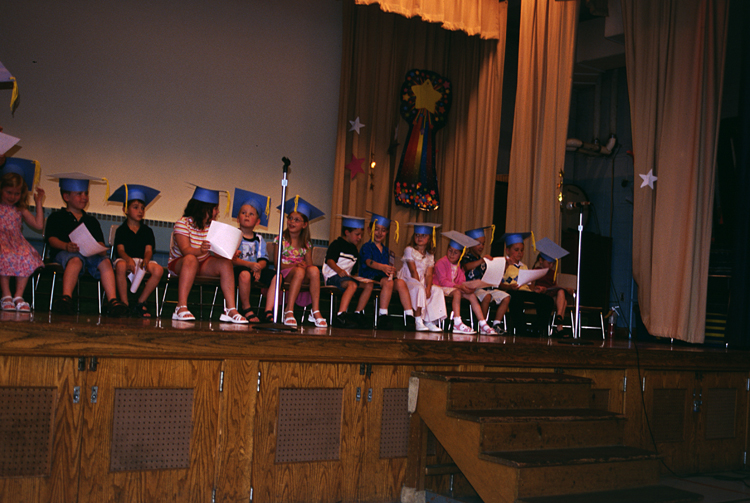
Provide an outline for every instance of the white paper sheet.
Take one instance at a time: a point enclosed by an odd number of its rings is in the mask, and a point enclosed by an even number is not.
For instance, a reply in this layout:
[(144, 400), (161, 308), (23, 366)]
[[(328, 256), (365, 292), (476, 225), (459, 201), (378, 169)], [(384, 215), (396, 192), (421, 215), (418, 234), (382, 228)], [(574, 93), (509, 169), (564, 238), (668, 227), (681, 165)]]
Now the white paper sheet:
[(212, 221), (209, 228), (206, 240), (209, 241), (211, 246), (210, 251), (220, 256), (231, 260), (238, 249), (242, 238), (242, 233), (240, 229), (236, 227), (216, 221)]
[(481, 280), (483, 282), (490, 284), (491, 286), (496, 287), (501, 283), (505, 270), (505, 257), (497, 257), (490, 260), (486, 258), (484, 259), (487, 265), (487, 268)]
[(130, 292), (135, 294), (144, 277), (146, 272), (142, 267), (143, 260), (140, 258), (134, 258), (136, 269), (135, 273), (128, 273), (127, 279), (131, 282)]
[(69, 235), (71, 241), (79, 246), (79, 253), (85, 257), (92, 256), (107, 251), (107, 248), (98, 243), (91, 234), (85, 225), (86, 224), (81, 224), (73, 230)]
[(20, 141), (19, 138), (14, 137), (10, 135), (0, 132), (0, 155), (5, 153)]
[(532, 270), (519, 270), (519, 275), (517, 280), (519, 287), (537, 280), (543, 277), (548, 273), (549, 269), (534, 269)]

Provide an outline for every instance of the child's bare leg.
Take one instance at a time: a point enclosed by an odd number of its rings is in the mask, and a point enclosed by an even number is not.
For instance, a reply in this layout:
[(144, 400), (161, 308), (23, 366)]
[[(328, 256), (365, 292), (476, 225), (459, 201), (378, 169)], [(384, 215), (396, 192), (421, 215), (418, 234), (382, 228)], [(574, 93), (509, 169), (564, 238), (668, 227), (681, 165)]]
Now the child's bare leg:
[(241, 309), (244, 311), (250, 308), (250, 295), (252, 284), (252, 273), (244, 269), (238, 276), (238, 285), (240, 304)]
[(78, 257), (74, 257), (69, 259), (66, 265), (63, 275), (63, 295), (72, 296), (73, 291), (77, 283), (80, 272), (83, 266), (83, 261)]
[[(410, 295), (406, 283), (402, 280), (398, 278), (394, 280), (394, 287), (398, 293), (402, 306), (406, 310), (411, 310), (413, 307)], [(419, 316), (419, 314), (416, 315)]]
[(503, 299), (498, 307), (495, 317), (495, 321), (501, 321), (504, 317), (507, 312), (510, 302), (510, 296), (508, 296)]
[[(177, 262), (174, 267), (174, 271), (178, 274), (178, 306), (187, 306), (188, 297), (199, 268), (199, 264), (196, 257), (193, 255), (186, 255)], [(180, 310), (180, 312), (188, 309), (186, 307)]]
[(228, 259), (215, 257), (210, 257), (200, 266), (200, 272), (208, 276), (218, 276), (220, 279), (220, 287), (222, 291), (228, 311), (236, 310), (235, 301), (235, 286), (232, 262)]
[(151, 294), (157, 287), (162, 277), (164, 268), (155, 262), (148, 262), (147, 270), (150, 274), (150, 276), (144, 287), (142, 292), (138, 299), (138, 303), (145, 303)]
[[(469, 300), (473, 313), (476, 315), (478, 320), (481, 321), (485, 319), (483, 308), (480, 304), (478, 299), (474, 293), (468, 294), (463, 294), (463, 298)], [(490, 297), (488, 294), (486, 297)]]
[(562, 317), (565, 313), (566, 305), (567, 307), (567, 302), (564, 290), (561, 289), (557, 291), (555, 300), (556, 306), (557, 315)]
[(10, 277), (8, 276), (0, 276), (0, 288), (2, 292), (2, 297), (11, 297), (10, 284)]
[(301, 286), (305, 277), (306, 270), (299, 267), (293, 267), (286, 278), (290, 285), (287, 291), (287, 303), (285, 311), (293, 311), (295, 303), (301, 289)]
[(349, 304), (355, 293), (358, 287), (357, 283), (354, 281), (345, 281), (345, 289), (342, 295), (340, 300), (338, 312), (340, 313), (348, 311)]
[(273, 312), (275, 300), (276, 282), (279, 277), (278, 275), (274, 275), (271, 280), (269, 286), (267, 290), (266, 303), (265, 310), (268, 312)]
[(102, 260), (97, 268), (100, 271), (101, 283), (104, 289), (107, 300), (113, 300), (117, 299), (114, 271), (111, 263), (109, 259)]
[(483, 315), (479, 318), (482, 319), (488, 319), (489, 315), (490, 303), (491, 305), (492, 300), (492, 296), (489, 294), (485, 294), (485, 295), (481, 302), (481, 308)]
[(460, 309), (461, 307), (460, 305), (461, 301), (462, 293), (459, 289), (455, 289), (449, 294), (452, 299), (452, 307), (453, 313), (452, 315), (455, 319), (456, 317), (460, 318), (461, 313)]
[(18, 276), (20, 277), (16, 277), (16, 286), (15, 290), (16, 290), (15, 298), (23, 297), (24, 292), (29, 279), (29, 277), (24, 277)]
[(380, 309), (383, 309), (387, 311), (391, 300), (395, 281), (391, 280), (387, 277), (385, 277), (380, 280), (381, 291), (380, 296)]
[(357, 312), (360, 312), (364, 310), (368, 302), (374, 287), (374, 283), (365, 283), (363, 287), (362, 291), (359, 297), (356, 309)]
[(116, 288), (119, 299), (126, 305), (128, 305), (128, 297), (127, 274), (127, 263), (123, 260), (118, 260), (114, 266), (115, 270)]
[[(309, 281), (309, 289), (312, 300), (312, 305), (311, 307), (312, 311), (319, 311), (320, 291), (320, 271), (317, 266), (309, 266), (306, 270), (306, 276)], [(322, 318), (322, 314), (321, 316), (316, 316), (316, 320)]]

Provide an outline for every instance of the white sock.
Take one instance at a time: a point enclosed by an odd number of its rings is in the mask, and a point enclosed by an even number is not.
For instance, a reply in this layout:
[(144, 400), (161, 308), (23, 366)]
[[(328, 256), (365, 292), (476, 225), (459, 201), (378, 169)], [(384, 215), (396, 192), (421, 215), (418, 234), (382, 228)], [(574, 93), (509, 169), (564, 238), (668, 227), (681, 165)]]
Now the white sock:
[(383, 308), (379, 309), (379, 314), (382, 315), (388, 315), (388, 309), (381, 309)]
[(480, 320), (479, 325), (480, 326), (486, 326), (487, 324), (486, 320)]
[(420, 316), (416, 316), (415, 319), (416, 320), (422, 321), (422, 317)]
[(411, 309), (407, 309), (409, 310), (405, 310), (404, 313), (405, 316), (414, 316), (413, 310)]
[(460, 316), (454, 316), (453, 319), (454, 323), (462, 323), (462, 320)]

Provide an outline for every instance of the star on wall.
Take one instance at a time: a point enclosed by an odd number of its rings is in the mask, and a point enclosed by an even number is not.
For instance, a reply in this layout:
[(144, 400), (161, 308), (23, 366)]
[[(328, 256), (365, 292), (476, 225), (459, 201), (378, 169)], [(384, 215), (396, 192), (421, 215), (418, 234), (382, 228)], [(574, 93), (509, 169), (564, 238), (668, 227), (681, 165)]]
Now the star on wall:
[(648, 185), (652, 190), (656, 187), (654, 187), (654, 182), (656, 182), (658, 178), (657, 177), (653, 175), (653, 170), (649, 170), (649, 171), (646, 175), (640, 174), (639, 175), (642, 179), (643, 181), (641, 185), (640, 184), (640, 188), (643, 188)]
[(421, 84), (412, 86), (411, 89), (415, 96), (415, 108), (419, 109), (421, 108), (425, 109), (431, 113), (435, 114), (435, 105), (442, 97), (441, 93), (435, 90), (430, 80), (426, 80)]
[(358, 117), (353, 121), (349, 121), (351, 126), (350, 130), (348, 131), (356, 131), (358, 135), (359, 133), (360, 135), (360, 129), (365, 126), (365, 125), (361, 123), (359, 117)]
[(364, 158), (360, 159), (353, 154), (352, 155), (352, 159), (349, 163), (345, 165), (345, 169), (349, 170), (351, 174), (350, 179), (354, 179), (358, 173), (364, 173), (362, 166), (365, 160)]

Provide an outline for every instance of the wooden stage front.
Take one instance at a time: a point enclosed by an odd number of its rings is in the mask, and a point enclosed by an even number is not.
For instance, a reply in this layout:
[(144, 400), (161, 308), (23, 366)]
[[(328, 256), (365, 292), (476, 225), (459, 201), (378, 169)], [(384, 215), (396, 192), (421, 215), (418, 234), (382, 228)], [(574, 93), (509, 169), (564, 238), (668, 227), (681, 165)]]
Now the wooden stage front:
[[(215, 322), (186, 323), (169, 320), (115, 320), (96, 316), (22, 315), (3, 313), (0, 336), (0, 495), (2, 501), (125, 501), (276, 502), (399, 501), (407, 470), (410, 417), (406, 409), (410, 376), (415, 370), (555, 372), (590, 378), (595, 406), (626, 416), (625, 437), (629, 445), (659, 451), (669, 470), (682, 474), (743, 468), (747, 444), (750, 353), (685, 345), (643, 344), (617, 339), (603, 341), (590, 331), (579, 344), (547, 338), (475, 337), (460, 342), (448, 334), (387, 331), (302, 328), (296, 332), (273, 332)], [(440, 445), (430, 455), (440, 459)]]

